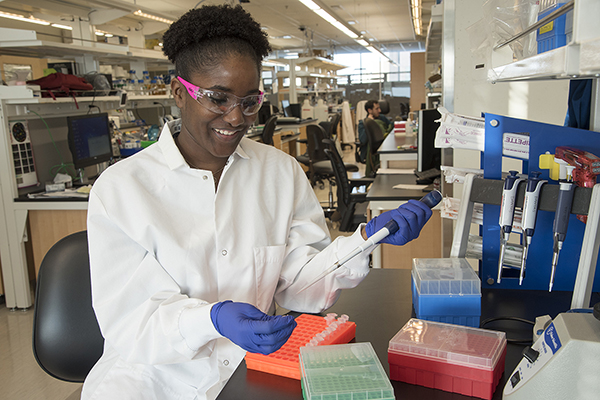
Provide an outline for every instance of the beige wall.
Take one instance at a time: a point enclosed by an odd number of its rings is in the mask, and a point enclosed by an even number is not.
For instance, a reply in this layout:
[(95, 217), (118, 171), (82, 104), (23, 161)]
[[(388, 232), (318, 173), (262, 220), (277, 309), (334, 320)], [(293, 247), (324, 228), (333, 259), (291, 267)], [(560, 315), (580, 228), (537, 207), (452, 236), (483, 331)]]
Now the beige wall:
[(425, 52), (415, 53), (414, 51), (411, 55), (411, 70), (410, 91), (411, 95), (410, 100), (410, 112), (421, 109), (421, 104), (426, 102), (426, 94), (425, 83), (427, 79), (426, 73)]

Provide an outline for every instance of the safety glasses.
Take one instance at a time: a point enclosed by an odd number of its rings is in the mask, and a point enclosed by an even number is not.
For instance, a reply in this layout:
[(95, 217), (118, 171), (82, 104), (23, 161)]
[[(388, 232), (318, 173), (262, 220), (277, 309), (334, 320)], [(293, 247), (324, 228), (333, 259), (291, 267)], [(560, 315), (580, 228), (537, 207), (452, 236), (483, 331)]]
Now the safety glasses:
[(243, 114), (247, 116), (256, 114), (260, 109), (264, 99), (264, 92), (260, 91), (258, 95), (251, 95), (243, 97), (239, 97), (229, 93), (203, 89), (190, 83), (178, 76), (177, 78), (186, 88), (191, 97), (195, 99), (199, 104), (208, 110), (217, 114), (226, 114), (233, 110), (236, 106), (240, 106)]

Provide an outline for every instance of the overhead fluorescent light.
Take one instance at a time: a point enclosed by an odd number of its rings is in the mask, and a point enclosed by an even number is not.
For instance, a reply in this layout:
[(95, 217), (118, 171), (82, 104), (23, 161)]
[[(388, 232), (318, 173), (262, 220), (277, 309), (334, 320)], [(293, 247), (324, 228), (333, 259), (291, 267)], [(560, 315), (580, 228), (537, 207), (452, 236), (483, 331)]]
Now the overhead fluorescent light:
[(290, 35), (284, 35), (283, 34), (282, 39), (290, 39), (293, 37)]
[(171, 24), (175, 22), (172, 20), (160, 17), (145, 13), (140, 10), (136, 10), (133, 14), (141, 17), (156, 21), (161, 22), (168, 24)]
[(50, 25), (50, 22), (32, 17), (33, 16), (27, 17), (26, 17), (22, 15), (4, 12), (0, 12), (0, 17), (27, 22), (43, 25), (47, 26)]
[(95, 34), (97, 36), (104, 36), (104, 33), (102, 32), (96, 31)]
[(358, 35), (348, 28), (343, 24), (313, 1), (311, 0), (298, 0), (314, 12), (320, 16), (339, 30), (345, 34), (353, 39), (358, 38)]
[(356, 42), (361, 45), (365, 47), (369, 46), (369, 44), (366, 40), (362, 39), (357, 39)]
[(321, 7), (311, 0), (298, 0), (310, 9), (314, 11), (320, 9)]
[(422, 16), (421, 12), (422, 8), (421, 0), (410, 0), (410, 5), (412, 17), (413, 27), (414, 27), (415, 35), (420, 36), (422, 35)]
[(59, 24), (54, 23), (50, 26), (57, 28), (67, 30), (73, 30), (73, 27), (71, 26)]

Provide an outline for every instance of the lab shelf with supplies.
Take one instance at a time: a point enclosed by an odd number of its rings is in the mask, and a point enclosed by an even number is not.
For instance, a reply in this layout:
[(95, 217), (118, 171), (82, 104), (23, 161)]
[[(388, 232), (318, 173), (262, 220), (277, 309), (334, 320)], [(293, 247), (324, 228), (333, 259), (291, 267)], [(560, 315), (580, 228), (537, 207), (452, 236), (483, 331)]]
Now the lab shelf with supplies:
[[(34, 263), (38, 264), (48, 248), (66, 234), (85, 229), (86, 201), (52, 200), (23, 201), (18, 199), (25, 189), (18, 189), (11, 142), (11, 123), (15, 121), (32, 121), (40, 119), (35, 113), (51, 122), (52, 130), (66, 132), (66, 116), (85, 115), (92, 104), (102, 112), (119, 108), (119, 96), (77, 97), (77, 105), (72, 98), (60, 98), (56, 99), (35, 97), (33, 91), (24, 86), (18, 87), (0, 86), (0, 138), (0, 180), (0, 253), (7, 308), (27, 308), (32, 305), (32, 301), (25, 246), (27, 241), (31, 241), (34, 252)], [(136, 96), (128, 100), (128, 107), (137, 108), (151, 108), (175, 106), (173, 98), (168, 96)], [(31, 238), (28, 234), (28, 219), (30, 224)], [(34, 140), (33, 145), (34, 154), (36, 149)], [(53, 145), (48, 141), (49, 149)]]
[(488, 70), (488, 80), (494, 82), (522, 80), (541, 80), (550, 79), (597, 78), (600, 73), (600, 60), (598, 56), (600, 49), (600, 28), (597, 21), (597, 17), (600, 13), (600, 3), (596, 0), (575, 0), (573, 10), (573, 33), (571, 42), (564, 46), (520, 60), (502, 65), (494, 66)]

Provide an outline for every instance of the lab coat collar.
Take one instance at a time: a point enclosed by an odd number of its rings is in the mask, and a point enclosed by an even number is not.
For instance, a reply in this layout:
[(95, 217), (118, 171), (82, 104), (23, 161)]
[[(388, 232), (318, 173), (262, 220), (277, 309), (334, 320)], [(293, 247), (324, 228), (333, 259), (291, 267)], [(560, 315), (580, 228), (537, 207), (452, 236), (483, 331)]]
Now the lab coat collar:
[[(190, 168), (180, 152), (175, 142), (173, 135), (178, 134), (181, 130), (181, 119), (177, 119), (177, 120), (169, 122), (164, 126), (158, 141), (158, 143), (165, 157), (167, 164), (171, 170), (174, 170), (183, 167)], [(243, 138), (238, 145), (232, 156), (230, 156), (229, 161), (233, 161), (234, 155), (238, 154), (239, 158), (246, 159), (250, 158), (244, 149), (247, 139), (248, 138)]]

